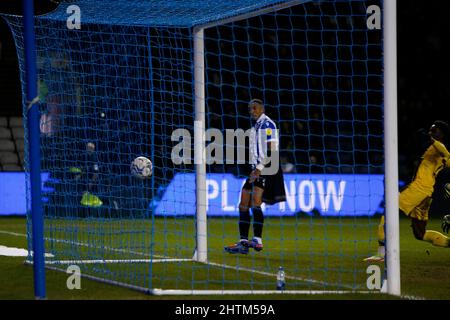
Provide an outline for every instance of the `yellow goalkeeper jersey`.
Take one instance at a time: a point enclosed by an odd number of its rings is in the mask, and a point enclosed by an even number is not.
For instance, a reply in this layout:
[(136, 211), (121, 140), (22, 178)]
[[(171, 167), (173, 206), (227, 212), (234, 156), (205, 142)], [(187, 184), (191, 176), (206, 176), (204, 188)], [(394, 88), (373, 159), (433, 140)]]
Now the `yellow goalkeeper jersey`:
[(426, 193), (431, 196), (436, 177), (440, 170), (444, 168), (444, 166), (450, 166), (450, 154), (445, 145), (435, 139), (434, 142), (430, 145), (422, 156), (422, 160), (417, 170), (413, 183), (422, 191)]

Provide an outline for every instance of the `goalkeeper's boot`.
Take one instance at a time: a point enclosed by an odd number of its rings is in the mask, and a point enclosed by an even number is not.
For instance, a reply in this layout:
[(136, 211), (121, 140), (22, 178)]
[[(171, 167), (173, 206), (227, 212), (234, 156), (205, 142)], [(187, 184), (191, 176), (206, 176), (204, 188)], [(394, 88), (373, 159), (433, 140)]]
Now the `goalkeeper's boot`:
[(249, 244), (248, 240), (241, 240), (235, 244), (230, 245), (225, 247), (224, 248), (225, 251), (231, 254), (241, 253), (242, 254), (248, 254), (249, 250)]
[(368, 262), (384, 262), (385, 260), (385, 251), (384, 240), (383, 242), (379, 241), (378, 251), (377, 254), (367, 258), (363, 259), (363, 261)]
[(76, 167), (70, 167), (69, 170), (70, 173), (81, 174), (82, 172), (82, 171), (80, 168)]
[(84, 192), (82, 198), (80, 202), (83, 206), (92, 207), (99, 207), (103, 205), (103, 203), (100, 198), (88, 192)]
[(263, 250), (263, 246), (262, 241), (258, 241), (258, 239), (253, 238), (252, 241), (251, 241), (248, 243), (249, 247), (253, 248), (255, 251), (259, 251), (258, 252)]
[(379, 255), (373, 255), (373, 256), (363, 259), (363, 261), (368, 262), (384, 262), (385, 260), (385, 258), (383, 256)]

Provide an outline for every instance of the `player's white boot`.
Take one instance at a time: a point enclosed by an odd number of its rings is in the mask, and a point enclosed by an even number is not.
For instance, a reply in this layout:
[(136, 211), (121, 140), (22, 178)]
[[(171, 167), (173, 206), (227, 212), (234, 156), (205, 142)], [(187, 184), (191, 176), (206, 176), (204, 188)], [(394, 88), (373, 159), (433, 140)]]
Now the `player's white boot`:
[(376, 255), (371, 256), (367, 258), (363, 259), (363, 261), (368, 262), (384, 262), (385, 260), (385, 247), (383, 246), (379, 246), (378, 249), (378, 254)]

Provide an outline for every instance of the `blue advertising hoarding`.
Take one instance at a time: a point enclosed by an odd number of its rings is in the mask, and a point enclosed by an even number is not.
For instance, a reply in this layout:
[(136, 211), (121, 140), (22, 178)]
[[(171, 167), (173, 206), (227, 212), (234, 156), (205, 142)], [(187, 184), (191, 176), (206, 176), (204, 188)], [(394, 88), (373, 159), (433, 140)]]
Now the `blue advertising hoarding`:
[[(25, 172), (0, 172), (0, 215), (26, 215), (26, 187)], [(41, 173), (42, 186), (47, 179), (48, 181), (49, 174), (47, 173)]]
[[(371, 216), (380, 211), (384, 196), (384, 175), (352, 174), (335, 175), (331, 174), (284, 174), (285, 181), (286, 201), (270, 206), (263, 206), (265, 216), (293, 216), (300, 212), (308, 214), (316, 212), (323, 216)], [(195, 215), (195, 173), (178, 173), (164, 189), (161, 198), (152, 202), (155, 215), (162, 216)], [(229, 174), (207, 174), (207, 215), (212, 216), (238, 216), (238, 205), (240, 197), (240, 192), (245, 180)], [(0, 173), (0, 215), (24, 215), (26, 211), (25, 174), (21, 172), (13, 173)], [(49, 178), (48, 173), (42, 173), (42, 179), (43, 185)]]
[[(292, 216), (299, 212), (310, 213), (317, 210), (322, 216), (370, 216), (376, 213), (383, 201), (384, 195), (384, 175), (352, 174), (335, 175), (331, 174), (284, 174), (285, 181), (286, 201), (273, 205), (264, 208), (264, 215), (269, 216)], [(240, 197), (240, 192), (245, 180), (237, 178), (231, 174), (207, 174), (207, 216), (221, 216), (225, 215), (238, 216), (238, 205)], [(177, 174), (166, 189), (162, 198), (156, 207), (155, 214), (164, 216), (191, 215), (195, 214), (195, 174)]]

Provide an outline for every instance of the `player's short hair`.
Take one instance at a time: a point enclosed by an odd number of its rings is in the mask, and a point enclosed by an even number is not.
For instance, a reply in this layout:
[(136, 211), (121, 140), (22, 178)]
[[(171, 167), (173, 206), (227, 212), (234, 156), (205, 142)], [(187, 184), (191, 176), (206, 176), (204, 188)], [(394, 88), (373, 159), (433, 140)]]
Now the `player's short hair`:
[(260, 99), (255, 99), (257, 98), (250, 100), (249, 105), (255, 104), (255, 103), (260, 105), (263, 106), (264, 106), (264, 104), (262, 100)]
[(448, 148), (450, 145), (450, 128), (447, 122), (441, 120), (437, 120), (432, 124), (436, 127), (442, 132), (444, 136), (443, 141), (444, 145)]

